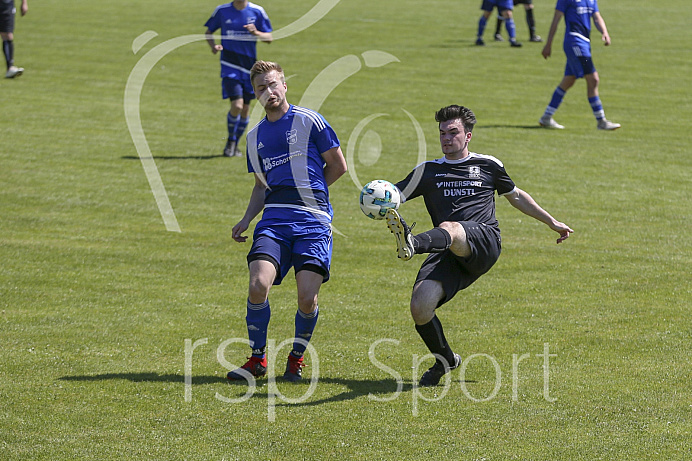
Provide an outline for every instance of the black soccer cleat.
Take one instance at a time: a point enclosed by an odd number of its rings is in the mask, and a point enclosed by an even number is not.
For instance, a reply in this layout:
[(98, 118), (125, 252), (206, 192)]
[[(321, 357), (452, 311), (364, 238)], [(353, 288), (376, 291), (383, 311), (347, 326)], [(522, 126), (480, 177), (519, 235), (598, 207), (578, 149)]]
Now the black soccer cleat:
[(459, 367), (462, 361), (459, 354), (454, 353), (454, 365), (449, 367), (439, 360), (435, 362), (435, 364), (423, 374), (419, 382), (419, 387), (430, 387), (437, 386), (440, 380), (446, 373)]
[(290, 353), (287, 360), (287, 364), (283, 379), (292, 382), (299, 382), (302, 378), (302, 369), (306, 366), (303, 362), (303, 357), (296, 358)]
[(227, 157), (231, 157), (236, 156), (236, 141), (234, 141), (230, 139), (228, 139), (225, 147), (223, 152), (223, 156)]

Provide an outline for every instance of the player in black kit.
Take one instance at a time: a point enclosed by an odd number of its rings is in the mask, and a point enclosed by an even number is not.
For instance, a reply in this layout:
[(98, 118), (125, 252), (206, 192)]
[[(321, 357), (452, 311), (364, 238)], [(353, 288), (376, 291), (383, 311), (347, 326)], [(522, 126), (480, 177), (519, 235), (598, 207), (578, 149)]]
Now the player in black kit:
[(500, 231), (495, 216), (494, 193), (506, 197), (513, 206), (528, 215), (548, 225), (551, 229), (560, 234), (557, 244), (567, 239), (573, 231), (569, 226), (556, 220), (533, 200), (529, 194), (516, 187), (499, 160), (491, 156), (469, 152), (468, 147), (476, 120), (472, 111), (462, 106), (452, 105), (436, 111), (435, 117), (439, 127), (443, 158), (422, 163), (403, 180), (396, 184), (406, 201), (422, 195), (435, 228), (415, 236), (396, 210), (388, 210), (386, 220), (389, 228), (396, 238), (399, 258), (409, 261), (414, 254), (429, 253), (420, 270), (414, 284), (410, 306), (416, 329), (430, 351), (436, 358), (435, 364), (422, 375), (419, 386), (436, 386), (444, 374), (460, 365), (461, 357), (452, 351), (445, 338), (442, 326), (435, 312), (437, 308), (453, 298), (456, 293), (470, 285), (493, 266), (499, 257), (501, 249)]

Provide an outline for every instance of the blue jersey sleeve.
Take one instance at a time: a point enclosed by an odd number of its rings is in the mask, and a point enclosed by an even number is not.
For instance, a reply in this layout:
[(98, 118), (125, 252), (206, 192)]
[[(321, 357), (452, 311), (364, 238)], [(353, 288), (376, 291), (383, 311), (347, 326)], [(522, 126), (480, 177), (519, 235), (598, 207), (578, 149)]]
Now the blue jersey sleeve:
[(336, 134), (330, 125), (325, 120), (325, 126), (321, 130), (316, 126), (312, 126), (313, 133), (312, 138), (319, 154), (322, 154), (331, 149), (340, 145), (339, 141)]
[(273, 32), (272, 26), (270, 20), (268, 16), (262, 9), (255, 22), (255, 26), (259, 31), (264, 32)]
[(205, 24), (205, 25), (209, 31), (214, 32), (220, 28), (221, 28), (220, 20), (219, 19), (219, 15), (217, 15), (218, 10), (219, 9), (215, 10), (213, 14), (208, 20)]

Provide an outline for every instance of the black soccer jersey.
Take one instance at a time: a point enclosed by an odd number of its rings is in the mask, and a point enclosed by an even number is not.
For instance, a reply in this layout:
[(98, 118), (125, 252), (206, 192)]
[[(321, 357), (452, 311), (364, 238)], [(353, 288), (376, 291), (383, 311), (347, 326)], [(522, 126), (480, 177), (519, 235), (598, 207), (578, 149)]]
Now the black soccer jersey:
[(459, 160), (449, 160), (443, 158), (425, 162), (418, 166), (403, 180), (396, 184), (406, 201), (422, 195), (434, 226), (446, 221), (473, 221), (491, 226), (499, 227), (495, 216), (495, 190), (500, 195), (505, 195), (515, 190), (515, 185), (505, 170), (503, 164), (495, 157), (470, 152), (467, 157)]

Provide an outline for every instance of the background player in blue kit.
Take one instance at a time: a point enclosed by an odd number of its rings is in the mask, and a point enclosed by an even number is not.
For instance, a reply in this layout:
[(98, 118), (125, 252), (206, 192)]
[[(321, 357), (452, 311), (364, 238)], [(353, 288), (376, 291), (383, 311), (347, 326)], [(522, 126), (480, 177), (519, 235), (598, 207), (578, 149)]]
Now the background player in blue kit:
[(437, 359), (434, 365), (422, 375), (419, 386), (436, 386), (445, 373), (459, 366), (461, 359), (448, 344), (440, 321), (436, 315), (436, 309), (454, 297), (457, 292), (467, 287), (492, 267), (499, 257), (501, 249), (500, 231), (495, 215), (494, 193), (504, 196), (515, 208), (547, 225), (560, 235), (556, 243), (561, 243), (573, 231), (566, 224), (557, 221), (534, 201), (529, 194), (516, 187), (499, 160), (491, 156), (469, 152), (468, 147), (476, 120), (472, 111), (462, 106), (452, 105), (441, 109), (434, 115), (439, 124), (440, 142), (444, 158), (423, 163), (396, 185), (405, 201), (422, 196), (435, 228), (415, 236), (396, 210), (389, 209), (386, 216), (387, 224), (396, 237), (399, 257), (408, 261), (414, 254), (430, 253), (422, 265), (414, 284), (410, 307), (416, 330), (430, 351)]
[(556, 122), (552, 117), (560, 105), (566, 92), (572, 87), (578, 78), (585, 78), (587, 85), (587, 96), (597, 123), (597, 128), (603, 130), (616, 130), (622, 125), (606, 120), (603, 108), (598, 92), (599, 76), (592, 61), (590, 41), (591, 21), (592, 17), (596, 28), (602, 33), (602, 40), (607, 47), (612, 43), (605, 23), (599, 11), (596, 0), (558, 0), (547, 40), (542, 52), (545, 59), (551, 56), (552, 43), (561, 18), (564, 16), (566, 26), (563, 47), (567, 60), (563, 79), (554, 92), (550, 102), (538, 123), (545, 128), (562, 129), (565, 127)]
[(512, 14), (513, 4), (513, 0), (483, 0), (481, 7), (483, 13), (479, 21), (478, 32), (475, 44), (481, 46), (485, 45), (482, 37), (489, 18), (492, 13), (493, 8), (497, 8), (499, 15), (503, 17), (505, 21), (505, 25), (509, 35), (510, 43), (511, 47), (520, 47), (523, 45), (516, 40), (516, 29)]
[[(529, 29), (530, 37), (530, 42), (540, 42), (542, 41), (541, 37), (536, 34), (536, 28), (533, 10), (534, 9), (532, 0), (513, 0), (513, 5), (523, 4), (524, 5), (526, 21)], [(500, 31), (504, 20), (502, 16), (498, 16), (496, 27), (495, 36), (495, 41), (503, 41)]]
[(266, 354), (267, 329), (271, 313), (268, 298), (271, 285), (279, 285), (290, 269), (294, 268), (298, 294), (298, 310), (295, 317), (295, 340), (288, 358), (284, 380), (297, 381), (302, 378), (303, 354), (315, 328), (318, 316), (318, 295), (321, 284), (329, 279), (332, 245), (331, 224), (333, 213), (327, 188), (346, 172), (347, 166), (336, 135), (331, 127), (321, 115), (309, 109), (289, 104), (285, 96), (287, 89), (282, 68), (277, 63), (257, 61), (251, 70), (251, 80), (256, 94), (267, 115), (247, 134), (247, 160), (249, 172), (254, 173), (255, 183), (245, 215), (232, 229), (232, 238), (239, 242), (245, 242), (247, 238), (241, 234), (247, 230), (252, 220), (264, 209), (263, 216), (256, 226), (253, 237), (253, 243), (247, 258), (249, 266), (250, 278), (246, 320), (252, 355), (246, 364), (226, 376), (231, 380), (244, 379), (248, 372), (254, 376), (265, 375), (267, 363)]
[[(263, 8), (246, 0), (236, 0), (232, 2), (218, 6), (209, 20), (205, 23), (207, 40), (214, 54), (221, 52), (222, 99), (230, 99), (231, 104), (227, 117), (228, 136), (223, 156), (242, 156), (237, 145), (249, 122), (249, 105), (254, 96), (249, 72), (256, 59), (256, 40), (268, 43), (272, 41), (272, 27), (269, 19)], [(216, 44), (212, 34), (221, 28), (221, 44)]]
[[(14, 61), (14, 29), (16, 10), (13, 0), (0, 0), (0, 34), (3, 44), (3, 52), (6, 62), (7, 70), (5, 78), (13, 78), (22, 74), (25, 69), (15, 66)], [(28, 4), (27, 0), (22, 0), (20, 8), (21, 15), (24, 16), (28, 11)]]

